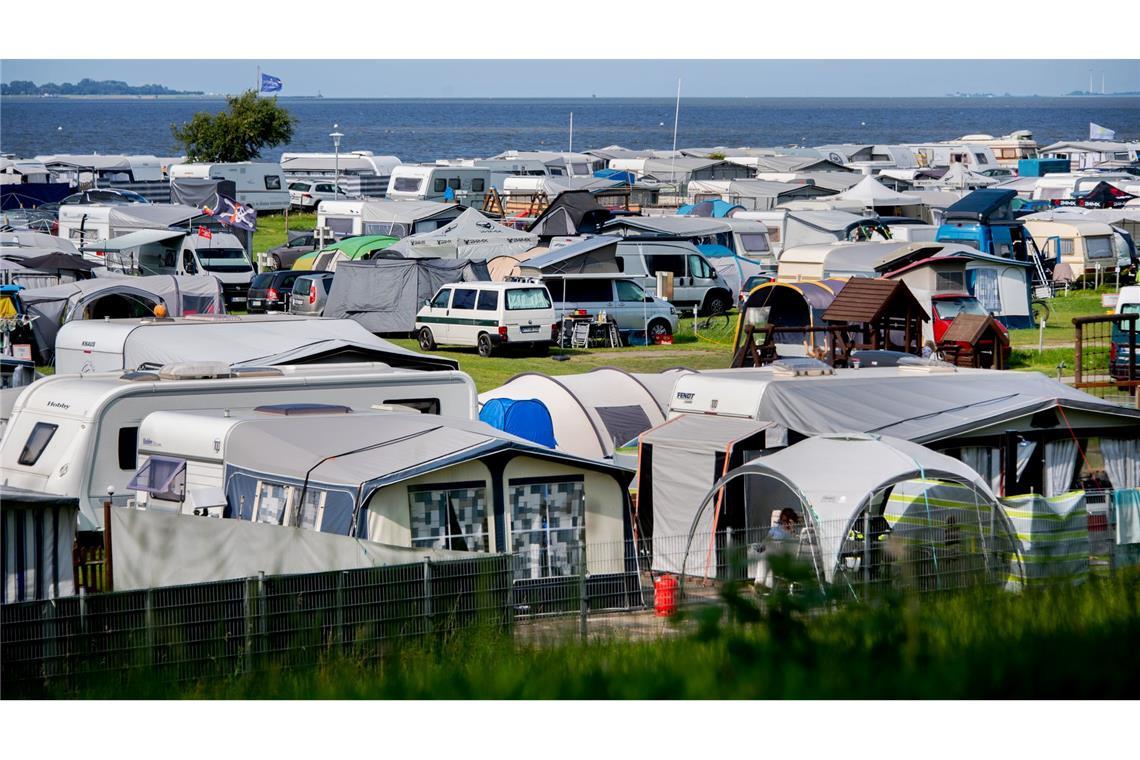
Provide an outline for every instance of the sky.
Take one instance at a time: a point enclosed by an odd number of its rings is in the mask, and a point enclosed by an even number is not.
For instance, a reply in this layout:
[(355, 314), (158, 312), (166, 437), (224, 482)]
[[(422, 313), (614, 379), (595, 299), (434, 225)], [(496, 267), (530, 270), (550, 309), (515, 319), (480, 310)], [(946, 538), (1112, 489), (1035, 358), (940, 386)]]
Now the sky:
[(1103, 74), (1106, 91), (1140, 91), (1140, 60), (553, 60), (29, 60), (9, 59), (0, 61), (1, 81), (74, 82), (83, 78), (121, 80), (133, 85), (158, 84), (174, 89), (231, 94), (253, 86), (257, 67), (284, 80), (282, 95), (340, 97), (448, 98), (453, 97), (674, 97), (679, 77), (685, 97), (906, 97), (939, 96), (956, 92), (987, 92), (1018, 95), (1056, 95), (1087, 88), (1091, 71), (1094, 90), (1100, 92)]

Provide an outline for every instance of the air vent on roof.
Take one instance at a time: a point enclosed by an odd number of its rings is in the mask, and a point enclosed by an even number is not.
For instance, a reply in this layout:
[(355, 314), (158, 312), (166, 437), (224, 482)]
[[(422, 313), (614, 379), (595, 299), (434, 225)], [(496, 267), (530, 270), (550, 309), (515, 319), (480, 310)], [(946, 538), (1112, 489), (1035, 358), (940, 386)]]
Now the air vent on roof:
[(349, 414), (353, 410), (347, 406), (315, 403), (286, 403), (282, 404), (264, 405), (255, 407), (254, 411), (265, 414), (283, 416), (325, 415), (332, 414)]
[(230, 365), (224, 362), (216, 362), (202, 361), (200, 362), (184, 362), (165, 365), (159, 369), (159, 377), (164, 380), (181, 380), (227, 378), (231, 376), (231, 370)]
[(284, 372), (280, 368), (274, 367), (236, 367), (232, 368), (232, 375), (239, 378), (260, 377), (270, 377), (283, 376)]
[(804, 376), (811, 376), (834, 375), (834, 369), (822, 361), (808, 357), (794, 357), (777, 360), (770, 365), (773, 372), (778, 375), (799, 377)]
[(142, 371), (136, 370), (134, 371), (129, 371), (120, 376), (120, 379), (128, 381), (156, 381), (160, 379), (158, 372), (148, 371)]

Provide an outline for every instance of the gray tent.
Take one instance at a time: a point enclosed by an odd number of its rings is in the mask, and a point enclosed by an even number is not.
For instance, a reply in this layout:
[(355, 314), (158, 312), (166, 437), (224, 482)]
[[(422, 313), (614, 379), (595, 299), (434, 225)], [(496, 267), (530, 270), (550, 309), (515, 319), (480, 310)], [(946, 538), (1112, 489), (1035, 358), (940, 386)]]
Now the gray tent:
[(454, 282), (491, 280), (485, 263), (466, 260), (420, 259), (379, 259), (355, 262), (345, 261), (338, 265), (324, 312), (325, 317), (353, 319), (375, 334), (413, 332), (416, 314), (425, 301), (431, 298), (442, 285)]
[(520, 273), (525, 276), (539, 276), (555, 274), (607, 273), (619, 273), (624, 270), (617, 254), (617, 245), (622, 238), (610, 236), (598, 236), (585, 239), (550, 251), (542, 255), (530, 259), (519, 265)]
[(495, 257), (517, 255), (537, 245), (538, 236), (532, 233), (513, 229), (496, 223), (475, 209), (468, 209), (453, 221), (434, 231), (410, 236), (389, 247), (388, 253), (398, 253), (406, 257), (489, 260)]
[(224, 313), (224, 302), (221, 283), (216, 277), (206, 275), (188, 276), (157, 275), (145, 277), (103, 277), (58, 285), (47, 288), (24, 290), (19, 295), (20, 301), (34, 319), (32, 326), (39, 354), (46, 362), (54, 358), (55, 338), (62, 324), (75, 319), (139, 316), (151, 314), (155, 305), (164, 304), (168, 316), (175, 317), (190, 313)]

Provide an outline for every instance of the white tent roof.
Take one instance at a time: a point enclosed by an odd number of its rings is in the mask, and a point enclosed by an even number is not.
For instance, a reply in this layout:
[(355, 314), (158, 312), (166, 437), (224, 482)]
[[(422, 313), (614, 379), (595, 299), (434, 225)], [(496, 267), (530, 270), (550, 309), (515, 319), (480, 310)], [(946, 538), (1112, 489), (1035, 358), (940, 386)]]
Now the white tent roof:
[(974, 188), (998, 184), (999, 180), (969, 170), (964, 164), (954, 163), (942, 177), (934, 184), (940, 186), (956, 188), (961, 187)]
[(72, 254), (78, 254), (78, 249), (70, 240), (46, 233), (29, 231), (20, 231), (18, 232), (0, 232), (0, 248), (6, 249), (11, 248), (25, 248), (50, 249)]
[(867, 206), (906, 205), (912, 205), (920, 203), (920, 199), (915, 196), (899, 193), (884, 186), (873, 177), (869, 175), (853, 186), (834, 197), (841, 200), (856, 200), (861, 201)]
[(461, 258), (487, 260), (499, 256), (515, 256), (536, 246), (538, 236), (532, 233), (513, 229), (493, 222), (475, 209), (468, 209), (453, 221), (437, 230), (407, 237), (392, 246), (387, 250), (409, 257)]

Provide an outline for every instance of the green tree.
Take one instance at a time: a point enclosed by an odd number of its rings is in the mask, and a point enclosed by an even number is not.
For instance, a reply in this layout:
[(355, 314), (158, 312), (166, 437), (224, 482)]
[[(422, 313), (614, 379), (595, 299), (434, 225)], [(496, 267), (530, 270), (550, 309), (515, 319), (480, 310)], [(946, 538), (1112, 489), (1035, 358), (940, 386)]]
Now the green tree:
[(261, 98), (251, 89), (241, 95), (227, 97), (229, 110), (214, 114), (203, 112), (196, 113), (188, 123), (172, 125), (173, 136), (183, 146), (190, 162), (234, 162), (247, 161), (257, 158), (262, 149), (288, 142), (292, 137), (296, 119), (273, 98)]

